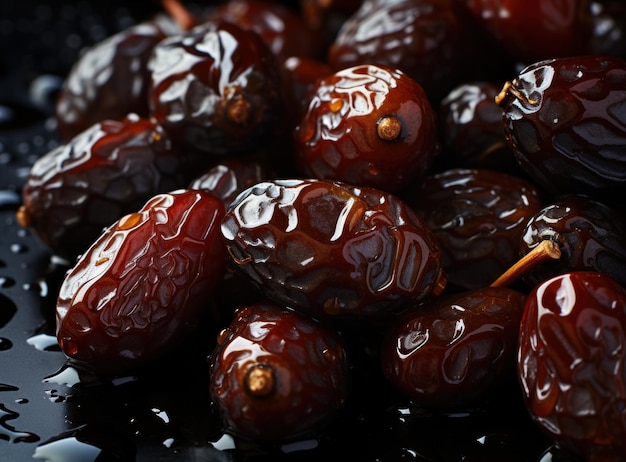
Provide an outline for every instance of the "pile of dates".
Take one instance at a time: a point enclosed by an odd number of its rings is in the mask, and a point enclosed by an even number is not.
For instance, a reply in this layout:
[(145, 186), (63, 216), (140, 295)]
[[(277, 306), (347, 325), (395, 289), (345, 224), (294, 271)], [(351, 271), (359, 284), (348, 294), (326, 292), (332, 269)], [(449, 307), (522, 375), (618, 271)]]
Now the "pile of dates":
[(294, 441), (323, 431), (349, 404), (362, 377), (378, 376), (421, 409), (452, 414), (474, 408), (513, 380), (532, 420), (567, 455), (589, 461), (626, 461), (626, 122), (626, 5), (620, 0), (327, 0), (239, 0), (187, 6), (174, 0), (163, 0), (161, 12), (84, 50), (59, 90), (55, 119), (62, 143), (35, 162), (24, 185), (18, 220), (69, 265), (56, 304), (56, 335), (69, 360), (102, 376), (116, 376), (150, 367), (198, 332), (216, 333), (192, 338), (207, 345), (208, 392), (228, 434), (260, 444)]

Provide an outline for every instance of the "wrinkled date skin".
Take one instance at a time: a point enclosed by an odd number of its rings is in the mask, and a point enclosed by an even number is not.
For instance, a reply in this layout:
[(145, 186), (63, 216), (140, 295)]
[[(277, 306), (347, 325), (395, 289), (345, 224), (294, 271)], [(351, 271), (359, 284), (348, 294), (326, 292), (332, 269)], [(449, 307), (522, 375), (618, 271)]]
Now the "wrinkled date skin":
[(509, 85), (505, 85), (500, 103), (504, 110), (504, 126), (507, 139), (520, 165), (540, 186), (553, 195), (580, 193), (590, 194), (600, 200), (621, 204), (626, 185), (626, 61), (617, 57), (601, 56), (581, 56), (549, 60), (533, 64), (521, 72)]
[(337, 180), (356, 185), (396, 192), (422, 176), (427, 172), (439, 150), (435, 114), (421, 86), (414, 80), (395, 68), (384, 66), (360, 65), (339, 71), (319, 81), (313, 90), (308, 108), (295, 132), (297, 165), (306, 177)]
[(336, 316), (356, 318), (381, 317), (409, 303), (418, 302), (442, 291), (445, 286), (445, 275), (442, 270), (440, 249), (436, 238), (409, 207), (388, 193), (324, 180), (279, 180), (257, 184), (241, 193), (228, 210), (222, 224), (222, 233), (234, 267), (251, 277), (269, 298), (290, 307), (319, 317)]
[(260, 36), (276, 56), (280, 64), (290, 57), (295, 56), (305, 58), (322, 59), (322, 48), (319, 35), (296, 10), (290, 6), (277, 2), (252, 0), (230, 0), (219, 5), (210, 13), (209, 19), (215, 21), (227, 21), (252, 30)]
[(102, 230), (127, 213), (135, 211), (154, 195), (182, 187), (185, 183), (181, 167), (182, 161), (166, 134), (154, 121), (130, 115), (122, 120), (106, 120), (92, 126), (69, 141), (44, 155), (34, 163), (22, 191), (23, 204), (18, 213), (18, 218), (23, 227), (30, 227), (52, 251), (71, 260), (84, 251), (101, 234)]
[(323, 326), (308, 316), (266, 301), (239, 308), (230, 325), (220, 333), (217, 345), (209, 357), (210, 371), (210, 393), (230, 431), (256, 441), (285, 441), (318, 432), (343, 408), (348, 396), (349, 368), (343, 340), (336, 330)]
[(208, 21), (182, 34), (169, 37), (158, 44), (149, 63), (152, 78), (149, 96), (151, 113), (178, 145), (214, 156), (248, 152), (272, 137), (280, 126), (281, 116), (280, 73), (274, 56), (270, 49), (256, 33), (232, 23)]
[(130, 27), (85, 50), (73, 67), (64, 82), (58, 97), (55, 110), (58, 131), (62, 137), (68, 140), (100, 121), (110, 119), (116, 120), (124, 118), (128, 113), (135, 113), (143, 117), (149, 116), (148, 99), (148, 90), (150, 78), (147, 66), (154, 46), (168, 35), (177, 31), (173, 22), (170, 23), (160, 16), (154, 20)]
[(463, 72), (463, 65), (467, 63), (468, 42), (463, 24), (455, 12), (451, 0), (364, 0), (361, 5), (343, 24), (328, 52), (328, 63), (336, 70), (367, 63), (391, 66), (401, 70), (422, 85), (433, 102), (439, 100), (455, 85), (463, 79), (458, 78)]
[(388, 381), (417, 403), (426, 407), (446, 409), (455, 409), (476, 404), (508, 378), (515, 376), (518, 330), (526, 295), (509, 288), (486, 287), (476, 290), (438, 297), (395, 318), (388, 326), (381, 345), (381, 362), (383, 373)]
[(190, 189), (200, 189), (209, 192), (221, 200), (226, 208), (229, 206), (239, 193), (251, 186), (274, 177), (272, 170), (266, 163), (250, 159), (228, 158), (220, 162), (192, 181), (189, 186)]
[(564, 273), (540, 284), (528, 296), (521, 324), (518, 357), (518, 373), (526, 405), (532, 417), (544, 431), (565, 447), (572, 448), (584, 455), (588, 461), (622, 460), (626, 450), (626, 422), (623, 417), (626, 403), (626, 290), (607, 275), (589, 271)]
[(449, 168), (489, 168), (513, 174), (518, 173), (519, 167), (506, 141), (502, 125), (503, 109), (494, 101), (501, 89), (501, 85), (493, 82), (483, 81), (476, 81), (462, 84), (454, 88), (440, 103), (438, 109), (438, 124), (442, 149), (442, 154), (438, 159)]
[(450, 285), (465, 289), (477, 289), (493, 282), (519, 258), (519, 243), (527, 223), (543, 206), (542, 199), (533, 184), (528, 181), (497, 171), (482, 169), (451, 169), (427, 177), (407, 201), (424, 221), (437, 238), (441, 245), (443, 266)]
[(586, 196), (572, 195), (544, 207), (528, 220), (519, 242), (520, 255), (526, 255), (545, 239), (552, 240), (559, 245), (561, 256), (558, 260), (549, 260), (536, 265), (522, 277), (532, 287), (546, 279), (568, 271), (581, 270), (592, 270), (607, 274), (623, 285), (626, 285), (626, 218), (615, 210)]
[(218, 199), (206, 192), (190, 190), (178, 190), (171, 193), (156, 195), (137, 212), (126, 215), (106, 230), (67, 274), (60, 289), (56, 310), (57, 338), (63, 352), (98, 373), (117, 374), (135, 369), (155, 359), (169, 350), (194, 328), (201, 314), (209, 305), (209, 297), (223, 277), (225, 269), (225, 249), (219, 233), (219, 224), (224, 214), (224, 207)]

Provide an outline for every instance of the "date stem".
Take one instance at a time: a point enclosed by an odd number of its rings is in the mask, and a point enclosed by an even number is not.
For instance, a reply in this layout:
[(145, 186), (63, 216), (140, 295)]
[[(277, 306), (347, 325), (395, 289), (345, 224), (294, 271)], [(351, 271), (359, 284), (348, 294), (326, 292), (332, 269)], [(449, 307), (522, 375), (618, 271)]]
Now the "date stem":
[(193, 14), (178, 0), (161, 0), (162, 6), (171, 17), (176, 21), (183, 31), (187, 31), (194, 27), (197, 23), (197, 21)]
[(561, 256), (561, 250), (556, 242), (549, 240), (543, 240), (527, 254), (522, 257), (490, 285), (492, 287), (506, 287), (516, 280), (540, 262), (552, 259), (559, 259)]

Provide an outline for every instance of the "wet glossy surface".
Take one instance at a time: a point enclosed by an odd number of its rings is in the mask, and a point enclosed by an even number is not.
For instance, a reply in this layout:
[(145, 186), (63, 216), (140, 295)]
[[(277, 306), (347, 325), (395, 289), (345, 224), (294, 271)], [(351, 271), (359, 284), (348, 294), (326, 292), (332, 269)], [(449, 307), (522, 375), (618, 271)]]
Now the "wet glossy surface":
[(149, 64), (152, 80), (149, 95), (151, 113), (179, 146), (215, 155), (239, 153), (257, 149), (271, 138), (280, 127), (281, 113), (280, 79), (277, 61), (267, 45), (256, 33), (231, 23), (206, 22), (180, 35), (172, 36), (155, 47), (153, 56)]
[(575, 448), (590, 460), (621, 460), (626, 450), (626, 424), (623, 419), (623, 410), (626, 403), (626, 380), (624, 373), (626, 362), (626, 290), (609, 277), (593, 272), (564, 273), (541, 284), (529, 295), (521, 327), (518, 368), (525, 399), (534, 418), (546, 431), (565, 445)]
[(524, 278), (531, 287), (546, 279), (566, 271), (593, 270), (608, 274), (622, 285), (626, 284), (626, 217), (614, 209), (585, 196), (572, 195), (555, 202), (546, 205), (527, 221), (519, 241), (519, 252), (523, 255), (528, 253), (544, 239), (548, 239), (557, 243), (561, 251), (561, 259), (554, 261), (547, 261), (530, 271)]
[[(424, 411), (393, 391), (373, 369), (368, 351), (356, 360), (353, 393), (346, 409), (321, 436), (287, 444), (260, 446), (225, 434), (208, 396), (207, 347), (203, 339), (215, 340), (214, 334), (189, 339), (182, 354), (178, 351), (136, 374), (102, 379), (68, 362), (54, 341), (54, 303), (68, 263), (52, 256), (32, 233), (17, 226), (14, 215), (19, 204), (19, 191), (34, 160), (58, 144), (50, 103), (60, 78), (75, 61), (79, 46), (104, 38), (108, 34), (150, 16), (153, 2), (61, 0), (52, 4), (30, 0), (3, 0), (0, 4), (0, 39), (12, 46), (3, 47), (0, 56), (0, 106), (29, 108), (30, 117), (4, 118), (0, 130), (0, 307), (9, 307), (0, 330), (0, 459), (17, 462), (39, 460), (48, 462), (98, 459), (141, 462), (206, 460), (215, 461), (316, 461), (341, 457), (368, 462), (408, 460), (418, 462), (533, 462), (555, 460), (562, 454), (530, 423), (515, 383), (467, 412), (436, 414)], [(235, 279), (226, 279), (221, 296), (248, 297), (247, 287)], [(378, 339), (374, 332), (357, 330), (351, 334), (355, 345), (370, 347)], [(16, 21), (3, 21), (15, 15)]]
[(626, 61), (617, 57), (579, 57), (558, 59), (532, 65), (525, 69), (513, 80), (501, 104), (505, 112), (504, 125), (508, 140), (520, 164), (536, 183), (553, 195), (582, 192), (623, 207), (621, 199), (626, 188), (626, 157), (623, 152), (626, 141)]
[(267, 301), (245, 307), (235, 313), (233, 321), (219, 334), (218, 345), (211, 355), (210, 364), (210, 385), (211, 395), (231, 431), (259, 441), (292, 441), (298, 437), (314, 435), (325, 429), (340, 410), (344, 408), (349, 395), (349, 360), (345, 350), (344, 341), (336, 330), (318, 323), (307, 316)]
[(434, 233), (441, 245), (443, 266), (447, 274), (450, 285), (465, 289), (475, 289), (489, 285), (519, 258), (519, 243), (527, 221), (541, 209), (543, 201), (533, 184), (523, 179), (498, 171), (483, 169), (450, 169), (437, 174), (430, 175), (413, 191), (408, 194), (406, 200)]
[(407, 206), (391, 195), (375, 190), (320, 180), (276, 180), (259, 184), (245, 190), (228, 210), (222, 224), (222, 233), (235, 268), (251, 277), (268, 297), (294, 308), (319, 316), (340, 316), (367, 317), (386, 316), (406, 304), (420, 302), (445, 287), (445, 276), (441, 270), (441, 251), (433, 235)]
[(381, 347), (381, 362), (384, 374), (392, 384), (416, 402), (428, 408), (456, 410), (478, 403), (504, 383), (510, 381), (514, 373), (520, 320), (526, 296), (512, 289), (487, 287), (482, 289), (439, 297), (418, 307), (414, 308), (391, 322), (387, 327)]
[(186, 183), (183, 173), (182, 158), (173, 148), (170, 139), (154, 121), (133, 115), (120, 120), (108, 120), (97, 123), (70, 140), (39, 157), (30, 170), (22, 192), (22, 225), (31, 229), (57, 254), (72, 259), (82, 253), (99, 236), (104, 228), (125, 214), (136, 211), (155, 194), (166, 192), (183, 187)]
[(303, 176), (342, 181), (358, 186), (372, 187), (388, 191), (399, 191), (420, 178), (427, 172), (439, 150), (434, 111), (421, 85), (407, 75), (393, 67), (370, 65), (359, 65), (343, 69), (320, 80), (313, 86), (308, 107), (295, 131), (296, 149), (296, 161)]

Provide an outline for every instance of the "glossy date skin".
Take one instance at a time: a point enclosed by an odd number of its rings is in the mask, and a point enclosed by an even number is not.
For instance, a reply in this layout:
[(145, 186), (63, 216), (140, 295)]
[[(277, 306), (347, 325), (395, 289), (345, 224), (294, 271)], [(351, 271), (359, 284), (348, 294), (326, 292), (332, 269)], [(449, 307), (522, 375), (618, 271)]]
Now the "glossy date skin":
[(626, 218), (613, 208), (582, 195), (570, 195), (559, 201), (546, 205), (527, 221), (519, 242), (519, 255), (526, 255), (542, 241), (546, 239), (554, 241), (559, 245), (561, 256), (558, 260), (545, 261), (533, 267), (523, 278), (531, 287), (560, 273), (571, 271), (592, 270), (607, 274), (621, 284), (626, 286)]
[(392, 192), (397, 192), (426, 174), (440, 148), (437, 136), (436, 116), (421, 85), (401, 71), (392, 67), (365, 64), (344, 69), (317, 81), (309, 98), (308, 108), (295, 131), (296, 163), (303, 176), (342, 181), (353, 185), (370, 187)]
[(99, 237), (103, 229), (124, 215), (138, 209), (155, 194), (179, 188), (186, 184), (182, 156), (174, 149), (166, 133), (152, 120), (132, 114), (122, 120), (105, 120), (82, 132), (71, 140), (40, 157), (32, 166), (22, 191), (23, 204), (18, 213), (18, 219), (23, 226), (32, 229), (41, 240), (57, 255), (73, 260)]
[(169, 351), (194, 329), (202, 312), (208, 309), (210, 296), (222, 279), (225, 271), (225, 251), (219, 232), (219, 224), (224, 214), (224, 207), (218, 199), (206, 192), (194, 190), (178, 190), (170, 193), (156, 195), (137, 211), (125, 216), (109, 227), (77, 261), (75, 265), (67, 274), (61, 286), (56, 307), (57, 337), (60, 347), (65, 354), (99, 374), (119, 374), (138, 369)]
[(83, 51), (80, 57), (68, 74), (59, 93), (55, 109), (57, 129), (62, 138), (68, 140), (95, 124), (108, 119), (118, 120), (130, 113), (135, 113), (143, 117), (149, 116), (148, 99), (148, 90), (150, 78), (147, 66), (154, 46), (166, 37), (179, 31), (175, 23), (164, 16), (158, 16), (154, 20), (141, 23), (123, 30)]
[(306, 315), (265, 300), (238, 309), (232, 321), (218, 336), (218, 344), (209, 357), (210, 393), (229, 431), (255, 441), (280, 442), (315, 434), (323, 429), (344, 406), (349, 396), (349, 365), (343, 339), (335, 329), (321, 324)]
[(477, 404), (506, 379), (514, 376), (519, 325), (525, 300), (525, 294), (508, 288), (487, 287), (476, 290), (438, 297), (404, 313), (392, 321), (387, 328), (381, 346), (381, 366), (386, 379), (415, 402), (428, 408), (457, 409)]
[(464, 40), (466, 32), (460, 18), (456, 15), (451, 0), (364, 0), (361, 5), (343, 24), (328, 52), (328, 63), (336, 70), (357, 65), (370, 64), (386, 65), (400, 69), (422, 85), (433, 102), (437, 101), (459, 82), (463, 67), (467, 60), (467, 46), (472, 41)]
[(266, 44), (255, 32), (227, 22), (207, 21), (182, 34), (169, 37), (156, 46), (148, 66), (151, 73), (151, 84), (149, 94), (149, 103), (151, 114), (164, 128), (178, 146), (203, 153), (210, 157), (249, 152), (271, 140), (280, 127), (281, 115), (280, 75), (275, 57)]
[(626, 102), (626, 61), (617, 57), (605, 56), (580, 56), (568, 58), (553, 59), (533, 64), (522, 71), (511, 83), (504, 86), (500, 103), (504, 110), (504, 126), (507, 139), (520, 165), (539, 186), (549, 193), (557, 196), (562, 194), (583, 192), (604, 201), (622, 206), (621, 199), (626, 189)]
[(377, 190), (321, 180), (277, 180), (258, 184), (242, 192), (226, 213), (221, 229), (234, 268), (252, 278), (267, 297), (292, 308), (320, 317), (341, 317), (357, 319), (383, 317), (410, 303), (416, 303), (442, 291), (445, 286), (445, 275), (441, 268), (440, 249), (436, 238), (408, 206), (390, 194)]
[(564, 447), (576, 451), (588, 461), (622, 460), (626, 449), (626, 424), (623, 418), (623, 410), (626, 406), (626, 348), (626, 290), (607, 275), (590, 271), (563, 273), (538, 285), (528, 296), (521, 323), (518, 356), (518, 373), (526, 405), (532, 417), (543, 430)]
[(476, 289), (489, 285), (519, 259), (519, 243), (527, 223), (543, 206), (542, 198), (533, 184), (526, 180), (501, 172), (485, 169), (458, 169), (448, 170), (428, 176), (406, 199), (438, 239), (442, 249), (442, 260), (450, 286), (465, 289)]
[(494, 100), (501, 90), (502, 84), (489, 81), (474, 81), (464, 83), (456, 87), (442, 99), (438, 107), (437, 121), (442, 147), (442, 153), (438, 160), (447, 168), (488, 168), (513, 174), (519, 174), (519, 168), (511, 150), (507, 144), (502, 125), (503, 110)]

